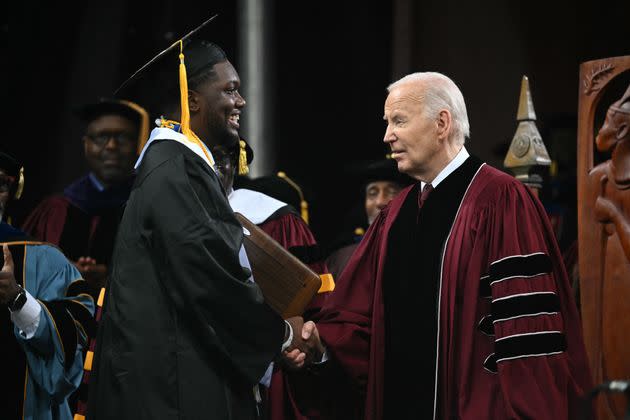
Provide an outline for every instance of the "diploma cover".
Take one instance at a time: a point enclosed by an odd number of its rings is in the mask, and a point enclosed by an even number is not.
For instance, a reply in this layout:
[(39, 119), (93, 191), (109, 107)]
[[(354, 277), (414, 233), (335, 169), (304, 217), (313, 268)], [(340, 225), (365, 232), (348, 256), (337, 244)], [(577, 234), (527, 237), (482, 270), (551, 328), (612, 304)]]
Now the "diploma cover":
[(244, 244), (251, 267), (254, 279), (261, 289), (266, 300), (270, 307), (285, 319), (294, 316), (301, 316), (308, 305), (321, 286), (321, 280), (319, 276), (297, 258), (279, 244), (261, 229), (239, 213), (234, 213), (244, 228)]

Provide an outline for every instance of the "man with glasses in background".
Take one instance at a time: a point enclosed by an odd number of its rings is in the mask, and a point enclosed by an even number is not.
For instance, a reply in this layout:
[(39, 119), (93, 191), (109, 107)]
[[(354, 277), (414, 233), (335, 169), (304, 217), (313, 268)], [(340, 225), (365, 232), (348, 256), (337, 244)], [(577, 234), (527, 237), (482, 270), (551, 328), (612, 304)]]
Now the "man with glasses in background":
[(85, 105), (78, 109), (77, 116), (87, 125), (82, 141), (89, 172), (65, 188), (63, 194), (45, 198), (28, 217), (22, 228), (36, 238), (59, 246), (68, 258), (73, 261), (83, 276), (91, 285), (96, 293), (105, 285), (107, 269), (112, 253), (115, 236), (124, 206), (129, 196), (133, 179), (133, 168), (139, 148), (143, 146), (148, 136), (148, 116), (144, 109), (130, 101), (102, 99), (96, 103)]

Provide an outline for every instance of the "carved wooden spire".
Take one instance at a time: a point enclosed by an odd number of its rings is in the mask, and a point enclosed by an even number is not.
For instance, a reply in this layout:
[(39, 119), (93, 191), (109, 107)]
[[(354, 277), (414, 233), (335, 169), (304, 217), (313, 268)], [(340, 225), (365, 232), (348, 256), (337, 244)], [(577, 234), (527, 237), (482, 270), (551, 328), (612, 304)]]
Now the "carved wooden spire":
[(536, 125), (536, 116), (530, 91), (528, 78), (523, 76), (521, 87), (517, 116), (518, 126), (504, 161), (504, 166), (512, 171), (517, 179), (529, 186), (540, 188), (542, 180), (541, 176), (531, 171), (537, 167), (550, 165), (551, 161)]

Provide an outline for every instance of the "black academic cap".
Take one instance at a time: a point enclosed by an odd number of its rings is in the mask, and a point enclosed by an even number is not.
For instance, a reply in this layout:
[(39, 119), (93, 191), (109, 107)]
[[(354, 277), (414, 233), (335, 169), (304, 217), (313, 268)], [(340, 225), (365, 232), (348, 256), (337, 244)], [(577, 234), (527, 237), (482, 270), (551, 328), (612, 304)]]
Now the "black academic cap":
[(126, 80), (121, 85), (114, 94), (118, 97), (133, 97), (141, 103), (154, 106), (164, 105), (164, 101), (179, 103), (177, 94), (180, 90), (180, 52), (184, 55), (186, 78), (189, 84), (208, 69), (216, 64), (227, 60), (227, 55), (219, 46), (211, 42), (198, 38), (200, 30), (218, 15), (214, 15), (200, 25), (159, 53), (142, 66)]
[(295, 209), (299, 211), (302, 218), (308, 223), (309, 216), (308, 213), (308, 204), (304, 196), (302, 189), (295, 181), (290, 178), (283, 172), (277, 172), (279, 174), (250, 179), (239, 176), (235, 182), (236, 188), (245, 188), (260, 192), (284, 202), (290, 205)]
[(356, 180), (362, 185), (366, 185), (372, 182), (379, 181), (389, 181), (398, 183), (402, 186), (406, 186), (415, 182), (411, 177), (398, 171), (397, 164), (395, 160), (388, 157), (384, 159), (361, 162), (349, 166), (349, 170), (350, 176)]
[(75, 109), (75, 114), (83, 121), (88, 123), (104, 115), (119, 115), (128, 119), (138, 125), (138, 152), (139, 154), (148, 139), (149, 125), (149, 116), (146, 110), (138, 104), (127, 100), (108, 98), (101, 98), (93, 103), (85, 104)]
[(140, 123), (141, 116), (137, 109), (135, 109), (128, 105), (129, 102), (116, 99), (104, 98), (99, 98), (96, 102), (92, 103), (84, 104), (76, 108), (74, 112), (78, 118), (85, 122), (89, 123), (95, 119), (104, 115), (119, 115), (137, 123)]

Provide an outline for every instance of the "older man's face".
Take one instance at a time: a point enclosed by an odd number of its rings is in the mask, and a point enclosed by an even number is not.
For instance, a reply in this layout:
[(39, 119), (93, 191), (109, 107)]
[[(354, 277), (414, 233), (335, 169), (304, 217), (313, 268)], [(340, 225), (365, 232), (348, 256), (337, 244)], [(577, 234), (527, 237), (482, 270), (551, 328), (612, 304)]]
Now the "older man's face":
[(89, 167), (101, 182), (108, 186), (114, 185), (124, 181), (131, 176), (136, 156), (136, 150), (138, 138), (138, 133), (136, 125), (126, 118), (118, 115), (102, 115), (89, 123), (84, 137), (84, 149), (87, 162)]
[(396, 160), (399, 171), (407, 174), (417, 179), (426, 180), (422, 177), (430, 172), (432, 168), (431, 162), (441, 149), (437, 131), (437, 121), (423, 116), (423, 102), (420, 96), (421, 92), (416, 85), (415, 89), (412, 84), (404, 84), (393, 89), (387, 97), (384, 108), (384, 119), (387, 124), (384, 140), (390, 147), (392, 151), (392, 158)]

